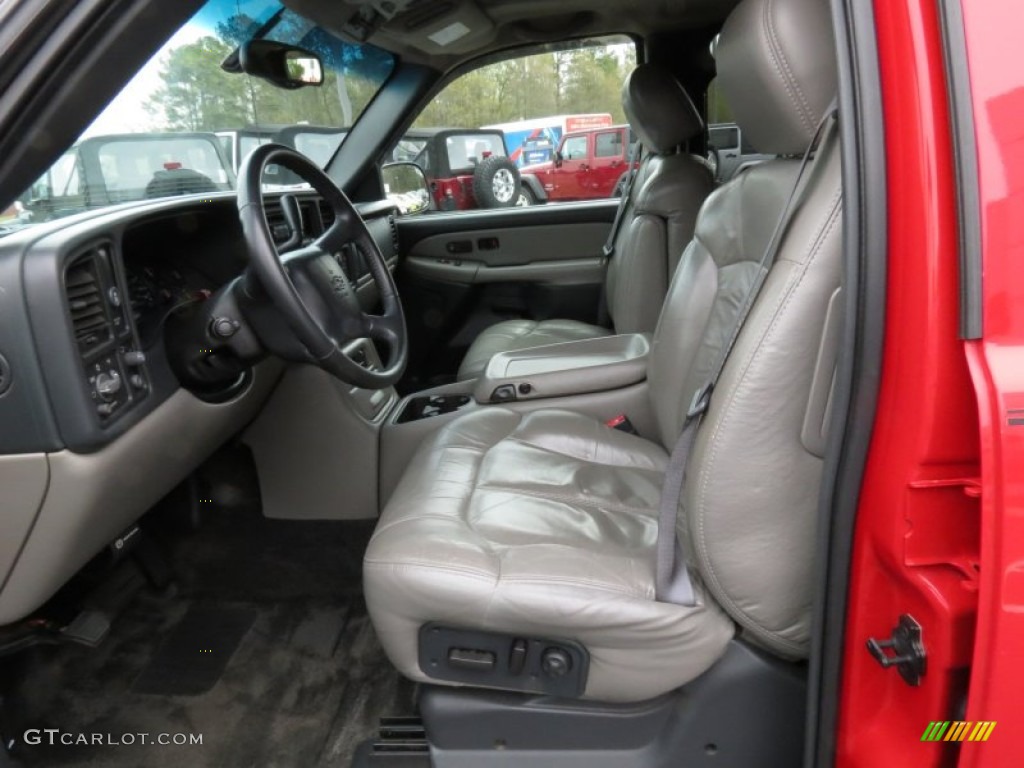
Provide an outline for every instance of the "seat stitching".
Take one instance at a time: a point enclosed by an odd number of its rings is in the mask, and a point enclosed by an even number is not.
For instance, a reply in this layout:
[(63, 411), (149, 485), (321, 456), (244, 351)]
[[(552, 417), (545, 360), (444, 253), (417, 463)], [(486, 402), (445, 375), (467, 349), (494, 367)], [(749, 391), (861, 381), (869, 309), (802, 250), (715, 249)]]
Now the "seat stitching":
[[(637, 466), (632, 464), (603, 462), (578, 456), (573, 454), (561, 451), (518, 437), (513, 435), (508, 435), (504, 440), (521, 444), (556, 456), (560, 456), (603, 467), (610, 467), (624, 469), (632, 469), (643, 472), (647, 472), (663, 474), (664, 470)], [(596, 456), (596, 448), (591, 454)]]
[(473, 577), (488, 581), (495, 581), (493, 572), (469, 568), (417, 561), (388, 560), (367, 558), (363, 560), (365, 566), (380, 569), (407, 568), (414, 568), (452, 573), (456, 573)]
[(807, 130), (813, 130), (813, 121), (809, 119), (808, 114), (810, 110), (801, 88), (792, 73), (783, 48), (779, 43), (775, 30), (772, 12), (773, 0), (768, 0), (765, 4), (762, 16), (762, 26), (766, 36), (769, 56), (774, 67), (801, 122)]
[(654, 509), (647, 507), (638, 507), (596, 499), (592, 500), (569, 494), (548, 493), (541, 491), (527, 490), (513, 486), (505, 486), (496, 484), (478, 485), (475, 490), (481, 490), (511, 492), (518, 496), (527, 496), (535, 498), (541, 498), (554, 501), (563, 501), (591, 508), (604, 509), (611, 511), (635, 513), (651, 513)]
[(514, 577), (505, 577), (504, 583), (549, 585), (554, 584), (584, 588), (644, 599), (650, 599), (653, 595), (653, 589), (633, 590), (626, 588), (615, 587), (609, 584), (584, 580), (564, 578)]
[[(452, 515), (426, 514), (418, 514), (413, 518), (403, 518), (387, 522), (379, 525), (372, 538), (376, 538), (378, 534), (402, 524), (414, 523), (426, 520), (439, 520), (456, 524), (461, 524), (465, 526), (465, 518)], [(432, 497), (436, 499), (444, 498), (446, 497)]]
[[(776, 631), (763, 628), (758, 621), (734, 602), (724, 589), (709, 555), (704, 533), (705, 516), (703, 512), (712, 465), (717, 461), (721, 445), (716, 439), (733, 415), (732, 407), (737, 393), (733, 391), (723, 406), (723, 415), (710, 439), (711, 449), (707, 464), (701, 475), (701, 483), (698, 491), (697, 528), (696, 544), (709, 577), (706, 581), (713, 581), (721, 594), (714, 595), (720, 602), (731, 607), (735, 612), (747, 618), (754, 626), (746, 628), (761, 637), (802, 652), (802, 645), (779, 635)], [(821, 252), (827, 239), (839, 221), (841, 189), (832, 198), (828, 214), (819, 226), (819, 230), (811, 246), (812, 255), (805, 265), (798, 280), (794, 283), (764, 329), (760, 344), (756, 345), (749, 359), (745, 362), (738, 381), (743, 380), (750, 367), (762, 356), (766, 341), (774, 334), (778, 319), (791, 302), (799, 287), (810, 272), (810, 268)]]

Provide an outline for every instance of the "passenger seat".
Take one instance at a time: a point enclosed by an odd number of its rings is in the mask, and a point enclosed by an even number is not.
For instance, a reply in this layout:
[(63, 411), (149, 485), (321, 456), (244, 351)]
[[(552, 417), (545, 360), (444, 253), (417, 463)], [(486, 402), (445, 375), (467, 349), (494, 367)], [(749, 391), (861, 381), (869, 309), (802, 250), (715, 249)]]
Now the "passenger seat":
[[(615, 333), (653, 333), (674, 269), (692, 236), (699, 207), (714, 188), (714, 176), (704, 160), (681, 150), (682, 145), (704, 131), (703, 120), (681, 85), (666, 69), (654, 64), (641, 64), (625, 80), (622, 97), (624, 112), (647, 153), (640, 166), (615, 241), (615, 249), (609, 264), (606, 279), (607, 304)], [(607, 328), (572, 320), (560, 319), (537, 321), (519, 319), (500, 322), (484, 330), (472, 343), (459, 368), (458, 379), (465, 380), (480, 377), (493, 354), (549, 344), (600, 337), (613, 333)]]

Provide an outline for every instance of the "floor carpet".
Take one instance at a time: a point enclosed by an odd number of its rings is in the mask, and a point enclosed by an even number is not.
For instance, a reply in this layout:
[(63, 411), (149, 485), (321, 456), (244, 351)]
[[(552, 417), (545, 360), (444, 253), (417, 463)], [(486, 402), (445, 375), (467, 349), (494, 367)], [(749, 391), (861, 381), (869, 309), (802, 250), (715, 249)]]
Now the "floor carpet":
[[(57, 728), (64, 734), (111, 735), (116, 742), (124, 734), (201, 734), (203, 743), (188, 745), (132, 744), (82, 744), (21, 746), (19, 757), (25, 766), (149, 767), (347, 767), (359, 742), (374, 735), (379, 717), (414, 713), (415, 686), (399, 677), (384, 655), (368, 619), (361, 595), (360, 562), (373, 525), (366, 523), (302, 523), (266, 520), (244, 504), (206, 515), (200, 530), (186, 535), (161, 535), (176, 576), (166, 591), (143, 587), (120, 613), (105, 641), (96, 649), (77, 646), (40, 647), (24, 654), (19, 696), (32, 728)], [(224, 656), (212, 660), (200, 654), (218, 647)]]

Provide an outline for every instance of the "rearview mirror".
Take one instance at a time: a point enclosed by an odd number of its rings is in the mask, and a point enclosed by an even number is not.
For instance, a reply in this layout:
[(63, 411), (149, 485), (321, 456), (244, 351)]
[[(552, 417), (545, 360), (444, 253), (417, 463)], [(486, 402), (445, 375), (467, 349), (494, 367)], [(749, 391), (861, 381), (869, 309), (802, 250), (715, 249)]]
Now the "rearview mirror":
[(238, 59), (240, 71), (268, 81), (281, 88), (290, 89), (322, 85), (324, 78), (324, 69), (321, 59), (313, 52), (275, 41), (263, 39), (253, 39), (240, 46)]
[(553, 159), (555, 167), (561, 167), (564, 159), (560, 150), (556, 150), (553, 155)]
[(423, 171), (417, 164), (410, 162), (397, 162), (383, 165), (381, 169), (381, 176), (386, 197), (397, 205), (402, 214), (414, 214), (427, 210), (430, 206), (431, 200), (428, 183)]

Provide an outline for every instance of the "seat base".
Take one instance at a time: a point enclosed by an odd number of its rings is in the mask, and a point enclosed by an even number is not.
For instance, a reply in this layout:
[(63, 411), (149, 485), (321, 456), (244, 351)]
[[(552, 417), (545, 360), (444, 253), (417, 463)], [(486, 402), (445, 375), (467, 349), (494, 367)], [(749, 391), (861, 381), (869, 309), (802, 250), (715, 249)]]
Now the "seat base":
[[(490, 405), (457, 418), (421, 446), (381, 515), (364, 557), (364, 590), (368, 609), (384, 650), (402, 674), (422, 683), (451, 679), (451, 675), (432, 676), (431, 657), (421, 655), (421, 634), (424, 624), (502, 635), (509, 639), (564, 640), (577, 644), (589, 654), (583, 698), (604, 701), (642, 701), (678, 687), (699, 676), (718, 659), (736, 630), (733, 622), (704, 592), (699, 576), (694, 575), (696, 604), (684, 606), (655, 600), (657, 513), (667, 456), (661, 446), (571, 411), (541, 410), (526, 414)], [(491, 652), (496, 662), (491, 670), (474, 672), (475, 686), (505, 688), (511, 675), (522, 682), (528, 666), (513, 676), (510, 649), (470, 644), (468, 649)], [(449, 652), (468, 647), (455, 643), (438, 657), (440, 667)], [(544, 692), (564, 696), (572, 694), (545, 686)], [(539, 690), (519, 683), (514, 690)]]
[[(643, 768), (707, 766), (726, 768), (754, 765), (789, 767), (801, 764), (806, 712), (806, 664), (781, 661), (734, 639), (723, 657), (704, 674), (681, 689), (645, 702), (614, 704), (565, 700), (521, 694), (424, 686), (419, 700), (432, 768), (504, 767), (542, 765), (554, 768), (609, 768), (627, 765)], [(410, 753), (390, 749), (386, 740), (363, 746), (353, 767), (412, 765)], [(427, 765), (422, 747), (414, 752), (421, 765)]]

